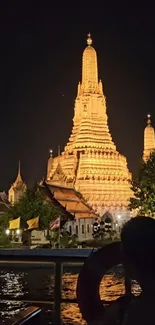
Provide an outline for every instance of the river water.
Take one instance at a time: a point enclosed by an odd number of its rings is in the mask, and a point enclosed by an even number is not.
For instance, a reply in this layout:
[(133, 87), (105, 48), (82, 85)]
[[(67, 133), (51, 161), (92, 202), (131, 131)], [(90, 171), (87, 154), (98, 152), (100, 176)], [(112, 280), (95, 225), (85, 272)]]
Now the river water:
[[(0, 277), (0, 320), (2, 324), (7, 319), (13, 317), (21, 308), (26, 306), (26, 300), (35, 300), (40, 301), (44, 300), (49, 301), (53, 297), (54, 281), (54, 268), (48, 267), (44, 268), (39, 266), (27, 267), (16, 267), (18, 266), (10, 268), (1, 268)], [(103, 279), (100, 286), (100, 293), (101, 299), (108, 301), (115, 300), (124, 293), (124, 280), (122, 266), (117, 266), (106, 274)], [(62, 298), (76, 298), (76, 287), (78, 275), (80, 268), (79, 266), (70, 267), (66, 266), (64, 270), (62, 285)], [(80, 314), (77, 304), (62, 304), (62, 318), (63, 324), (72, 325), (85, 324), (85, 323)], [(45, 324), (52, 324), (52, 306), (44, 306)], [(133, 287), (133, 291), (138, 295), (140, 288), (134, 282)], [(13, 298), (19, 300), (17, 301), (10, 300)]]

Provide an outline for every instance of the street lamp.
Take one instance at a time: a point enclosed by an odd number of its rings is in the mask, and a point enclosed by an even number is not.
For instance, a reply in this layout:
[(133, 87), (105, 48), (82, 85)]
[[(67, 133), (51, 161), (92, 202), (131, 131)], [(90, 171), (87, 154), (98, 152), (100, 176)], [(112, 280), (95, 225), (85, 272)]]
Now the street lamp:
[(120, 220), (121, 219), (121, 215), (117, 215), (117, 219)]
[(16, 232), (17, 235), (21, 234), (20, 233), (20, 229), (17, 229)]
[(7, 236), (10, 234), (10, 230), (8, 229), (6, 229), (5, 232)]

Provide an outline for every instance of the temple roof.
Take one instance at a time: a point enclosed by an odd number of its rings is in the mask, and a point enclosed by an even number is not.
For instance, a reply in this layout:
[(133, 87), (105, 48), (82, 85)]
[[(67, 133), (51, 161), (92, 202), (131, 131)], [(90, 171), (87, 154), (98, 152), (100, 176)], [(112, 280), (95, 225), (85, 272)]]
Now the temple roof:
[(39, 189), (42, 194), (46, 199), (47, 201), (50, 200), (54, 205), (55, 206), (59, 208), (63, 217), (64, 221), (70, 220), (74, 219), (74, 216), (68, 212), (64, 206), (55, 198), (53, 194), (50, 190), (46, 182), (44, 181), (39, 184)]
[(80, 193), (79, 193), (72, 188), (60, 186), (58, 185), (52, 185), (45, 182), (44, 185), (48, 188), (50, 192), (53, 196), (67, 211), (78, 219), (79, 218), (92, 218), (92, 217), (96, 218), (97, 216), (90, 206), (85, 203)]
[(15, 181), (12, 185), (13, 188), (15, 189), (24, 188), (22, 187), (26, 188), (26, 185), (23, 181), (21, 175), (20, 165), (20, 161), (19, 160), (18, 168), (18, 172), (17, 177)]

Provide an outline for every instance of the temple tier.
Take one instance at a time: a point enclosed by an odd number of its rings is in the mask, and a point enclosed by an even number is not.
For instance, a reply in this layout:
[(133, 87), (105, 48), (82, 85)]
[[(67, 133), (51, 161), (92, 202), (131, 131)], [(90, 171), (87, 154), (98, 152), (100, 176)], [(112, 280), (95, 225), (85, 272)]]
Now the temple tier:
[(87, 43), (88, 45), (83, 53), (82, 64), (82, 83), (79, 83), (78, 88), (74, 111), (73, 126), (71, 135), (68, 142), (63, 151), (57, 158), (50, 157), (48, 162), (47, 183), (68, 187), (73, 187), (82, 194), (83, 197), (92, 208), (101, 215), (108, 212), (114, 217), (120, 214), (125, 218), (129, 215), (128, 206), (131, 195), (130, 183), (131, 175), (127, 167), (127, 163), (126, 158), (117, 151), (109, 130), (107, 113), (106, 112), (106, 100), (103, 91), (102, 82), (98, 80), (98, 74), (97, 55), (95, 50), (92, 46), (92, 40), (89, 33)]

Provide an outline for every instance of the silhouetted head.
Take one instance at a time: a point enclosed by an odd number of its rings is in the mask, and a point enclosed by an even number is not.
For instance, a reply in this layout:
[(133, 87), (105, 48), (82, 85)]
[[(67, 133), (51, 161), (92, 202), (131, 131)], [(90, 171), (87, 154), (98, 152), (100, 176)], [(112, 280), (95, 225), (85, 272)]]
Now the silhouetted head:
[(121, 233), (122, 249), (124, 264), (130, 276), (142, 283), (149, 278), (151, 280), (155, 279), (155, 219), (148, 217), (140, 216), (131, 219), (126, 223), (122, 229)]

